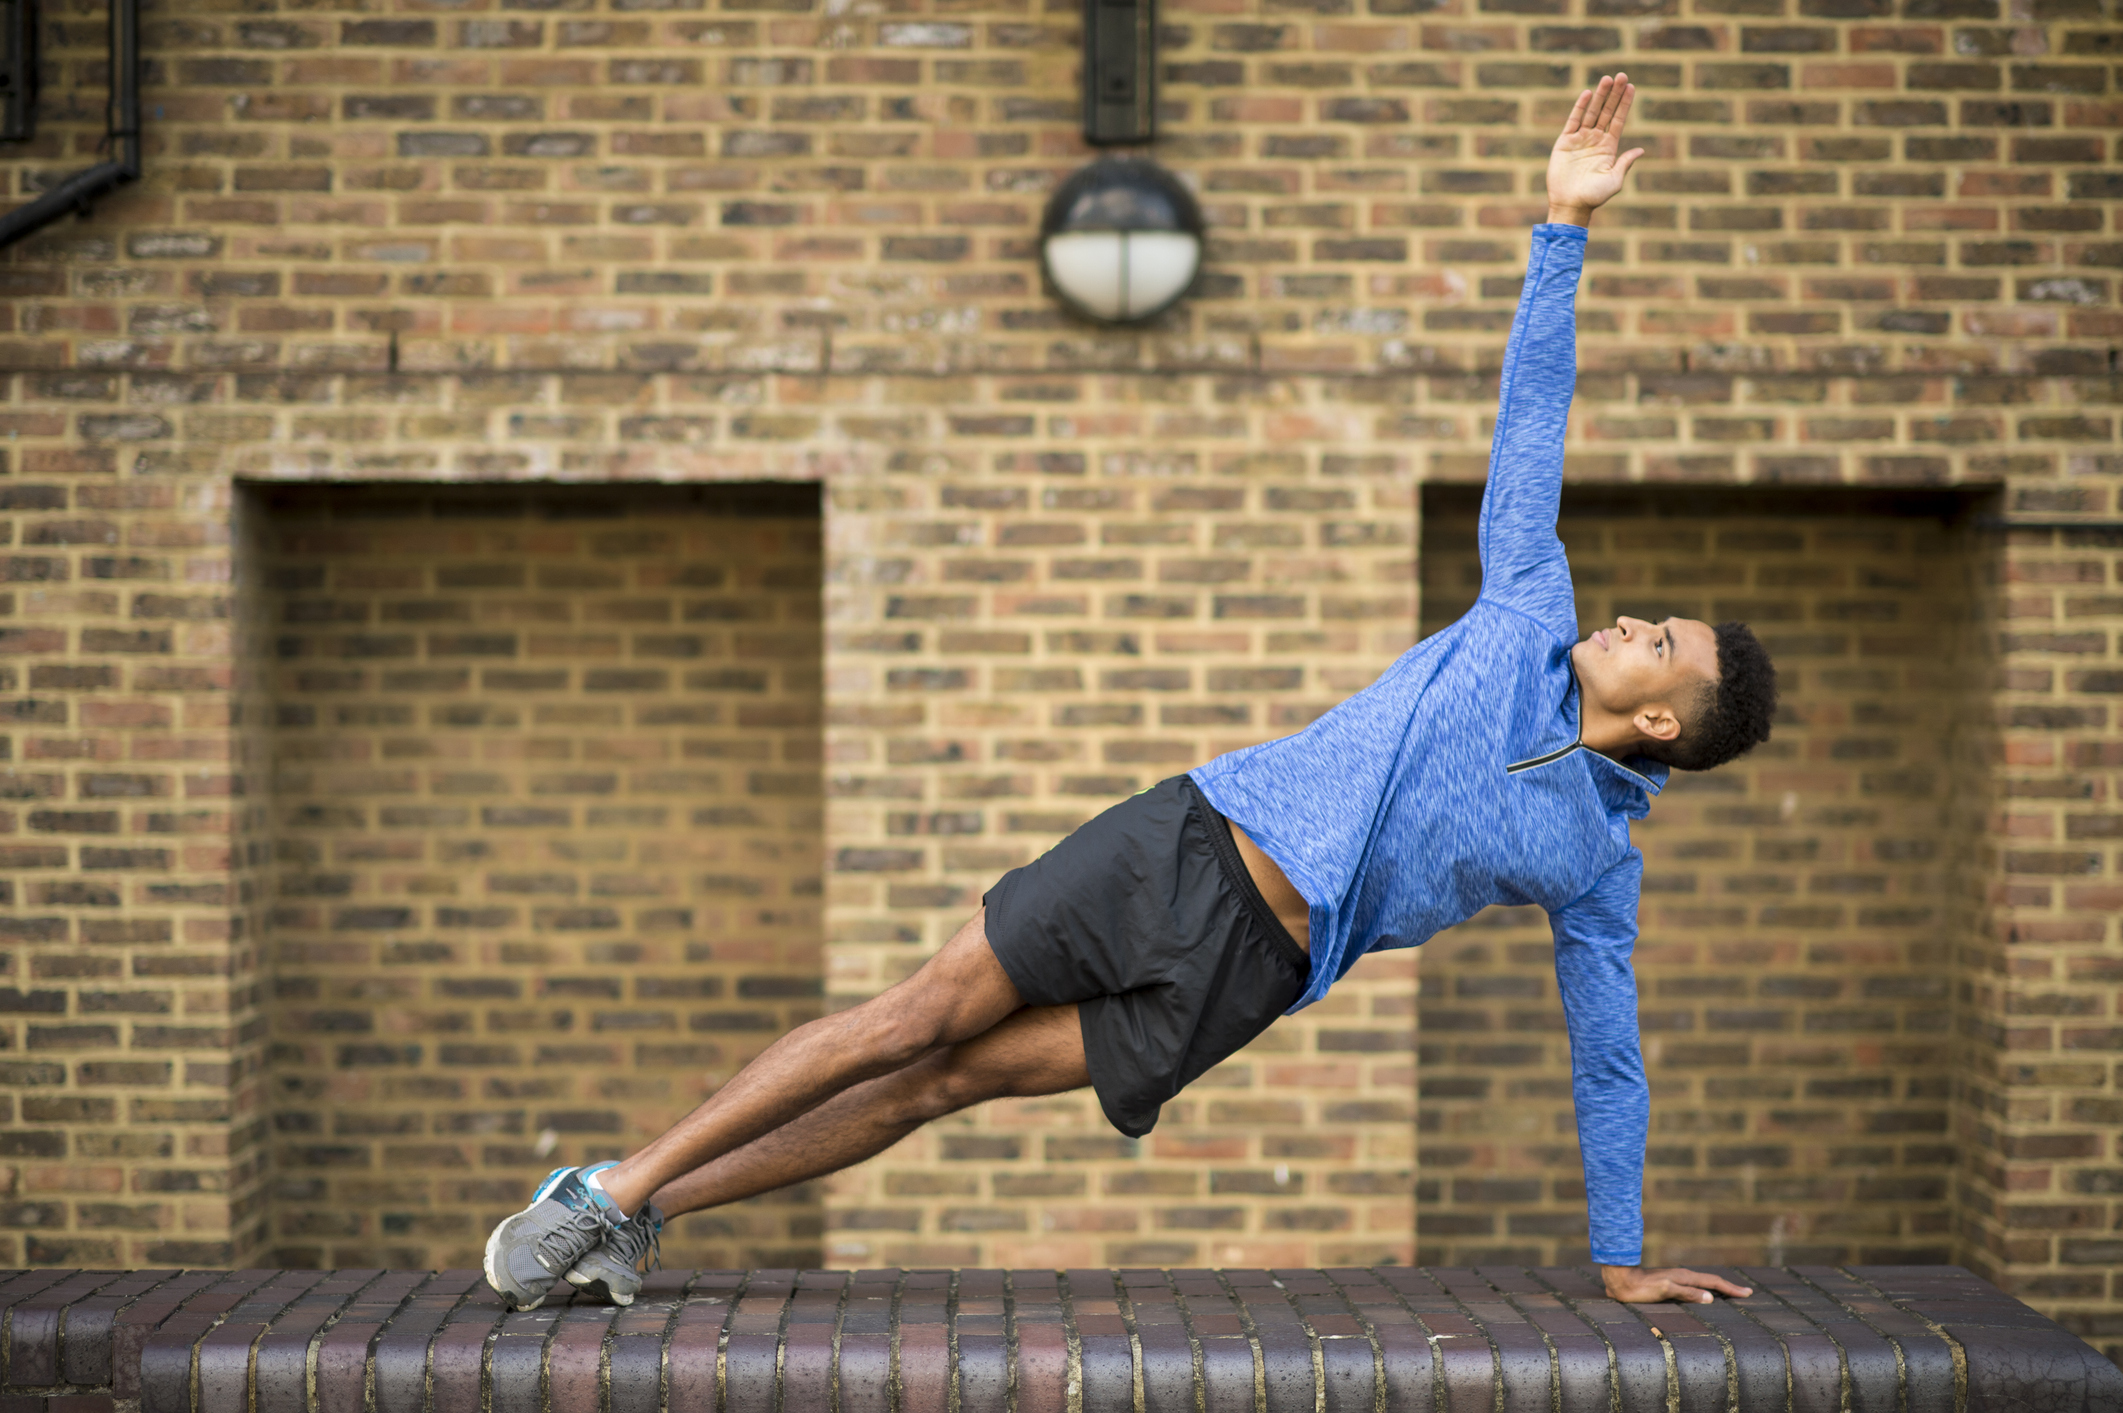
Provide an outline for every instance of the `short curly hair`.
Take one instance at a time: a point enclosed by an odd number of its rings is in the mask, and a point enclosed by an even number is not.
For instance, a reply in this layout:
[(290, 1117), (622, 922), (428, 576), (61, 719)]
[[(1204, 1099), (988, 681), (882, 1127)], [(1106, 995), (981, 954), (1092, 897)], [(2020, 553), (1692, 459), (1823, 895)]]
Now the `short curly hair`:
[(1729, 621), (1714, 627), (1720, 676), (1713, 682), (1705, 682), (1685, 715), (1677, 738), (1648, 746), (1640, 753), (1676, 769), (1702, 772), (1724, 764), (1769, 738), (1777, 703), (1776, 672), (1768, 652), (1745, 623)]

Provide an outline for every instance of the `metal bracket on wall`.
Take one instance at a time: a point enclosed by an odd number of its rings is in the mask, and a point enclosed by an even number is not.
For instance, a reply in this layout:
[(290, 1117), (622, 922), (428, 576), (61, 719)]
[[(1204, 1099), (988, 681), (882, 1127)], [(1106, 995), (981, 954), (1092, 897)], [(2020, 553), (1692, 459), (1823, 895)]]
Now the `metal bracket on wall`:
[(38, 17), (36, 0), (0, 0), (0, 141), (25, 141), (34, 135), (38, 74)]
[(1095, 146), (1148, 143), (1154, 139), (1156, 107), (1156, 0), (1083, 0), (1083, 134), (1086, 142)]
[[(0, 216), (0, 247), (10, 246), (68, 213), (87, 213), (91, 201), (122, 184), (137, 180), (141, 172), (139, 81), (138, 0), (109, 0), (109, 62), (110, 82), (107, 127), (113, 158), (59, 180), (31, 201)], [(35, 0), (7, 0), (10, 24), (19, 8), (33, 4)]]

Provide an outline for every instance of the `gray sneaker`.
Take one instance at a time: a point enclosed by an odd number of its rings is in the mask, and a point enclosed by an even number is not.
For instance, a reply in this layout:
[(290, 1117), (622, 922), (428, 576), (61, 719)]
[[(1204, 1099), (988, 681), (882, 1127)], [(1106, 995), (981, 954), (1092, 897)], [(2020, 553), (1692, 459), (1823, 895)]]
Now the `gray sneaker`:
[(528, 1310), (541, 1304), (552, 1284), (581, 1258), (610, 1237), (621, 1219), (608, 1203), (599, 1203), (583, 1179), (593, 1168), (558, 1168), (537, 1188), (529, 1207), (499, 1223), (488, 1239), (483, 1260), (486, 1279), (512, 1309)]
[(604, 1299), (623, 1307), (631, 1304), (644, 1283), (643, 1259), (648, 1258), (648, 1270), (654, 1270), (659, 1262), (661, 1229), (665, 1215), (652, 1203), (646, 1203), (633, 1216), (608, 1229), (601, 1244), (582, 1257), (566, 1273), (566, 1280), (592, 1297)]

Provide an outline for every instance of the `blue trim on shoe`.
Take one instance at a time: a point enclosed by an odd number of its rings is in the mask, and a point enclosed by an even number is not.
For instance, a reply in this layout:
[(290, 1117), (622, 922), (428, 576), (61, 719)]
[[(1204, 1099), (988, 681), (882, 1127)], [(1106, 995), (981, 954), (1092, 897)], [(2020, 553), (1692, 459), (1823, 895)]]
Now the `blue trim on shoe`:
[(578, 1171), (579, 1178), (585, 1191), (590, 1194), (592, 1201), (605, 1212), (616, 1215), (620, 1220), (624, 1220), (626, 1214), (620, 1213), (614, 1201), (601, 1185), (593, 1185), (589, 1180), (592, 1175), (615, 1168), (620, 1165), (616, 1159), (581, 1167)]

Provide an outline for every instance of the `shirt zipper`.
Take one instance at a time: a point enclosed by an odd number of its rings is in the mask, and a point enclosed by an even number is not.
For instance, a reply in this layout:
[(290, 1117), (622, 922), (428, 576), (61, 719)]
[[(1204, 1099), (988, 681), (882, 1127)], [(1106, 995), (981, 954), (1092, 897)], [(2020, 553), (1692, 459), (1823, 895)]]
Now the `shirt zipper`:
[[(1581, 735), (1582, 723), (1582, 713), (1581, 709), (1580, 736), (1570, 744), (1545, 754), (1505, 766), (1507, 775), (1513, 775), (1552, 763), (1565, 757), (1583, 747)], [(1569, 676), (1570, 692), (1582, 695), (1574, 665), (1566, 655), (1565, 664)]]
[(1506, 766), (1506, 775), (1513, 775), (1545, 765), (1561, 759), (1582, 748), (1584, 743), (1580, 740), (1569, 745), (1543, 755)]
[[(1566, 757), (1580, 749), (1586, 749), (1581, 738), (1568, 745), (1545, 754), (1505, 766), (1507, 775), (1514, 775), (1550, 764)], [(1648, 778), (1617, 761), (1611, 761), (1616, 767), (1651, 789), (1656, 788)], [(1566, 657), (1566, 669), (1569, 673), (1571, 690), (1581, 695), (1581, 690), (1573, 664)]]

